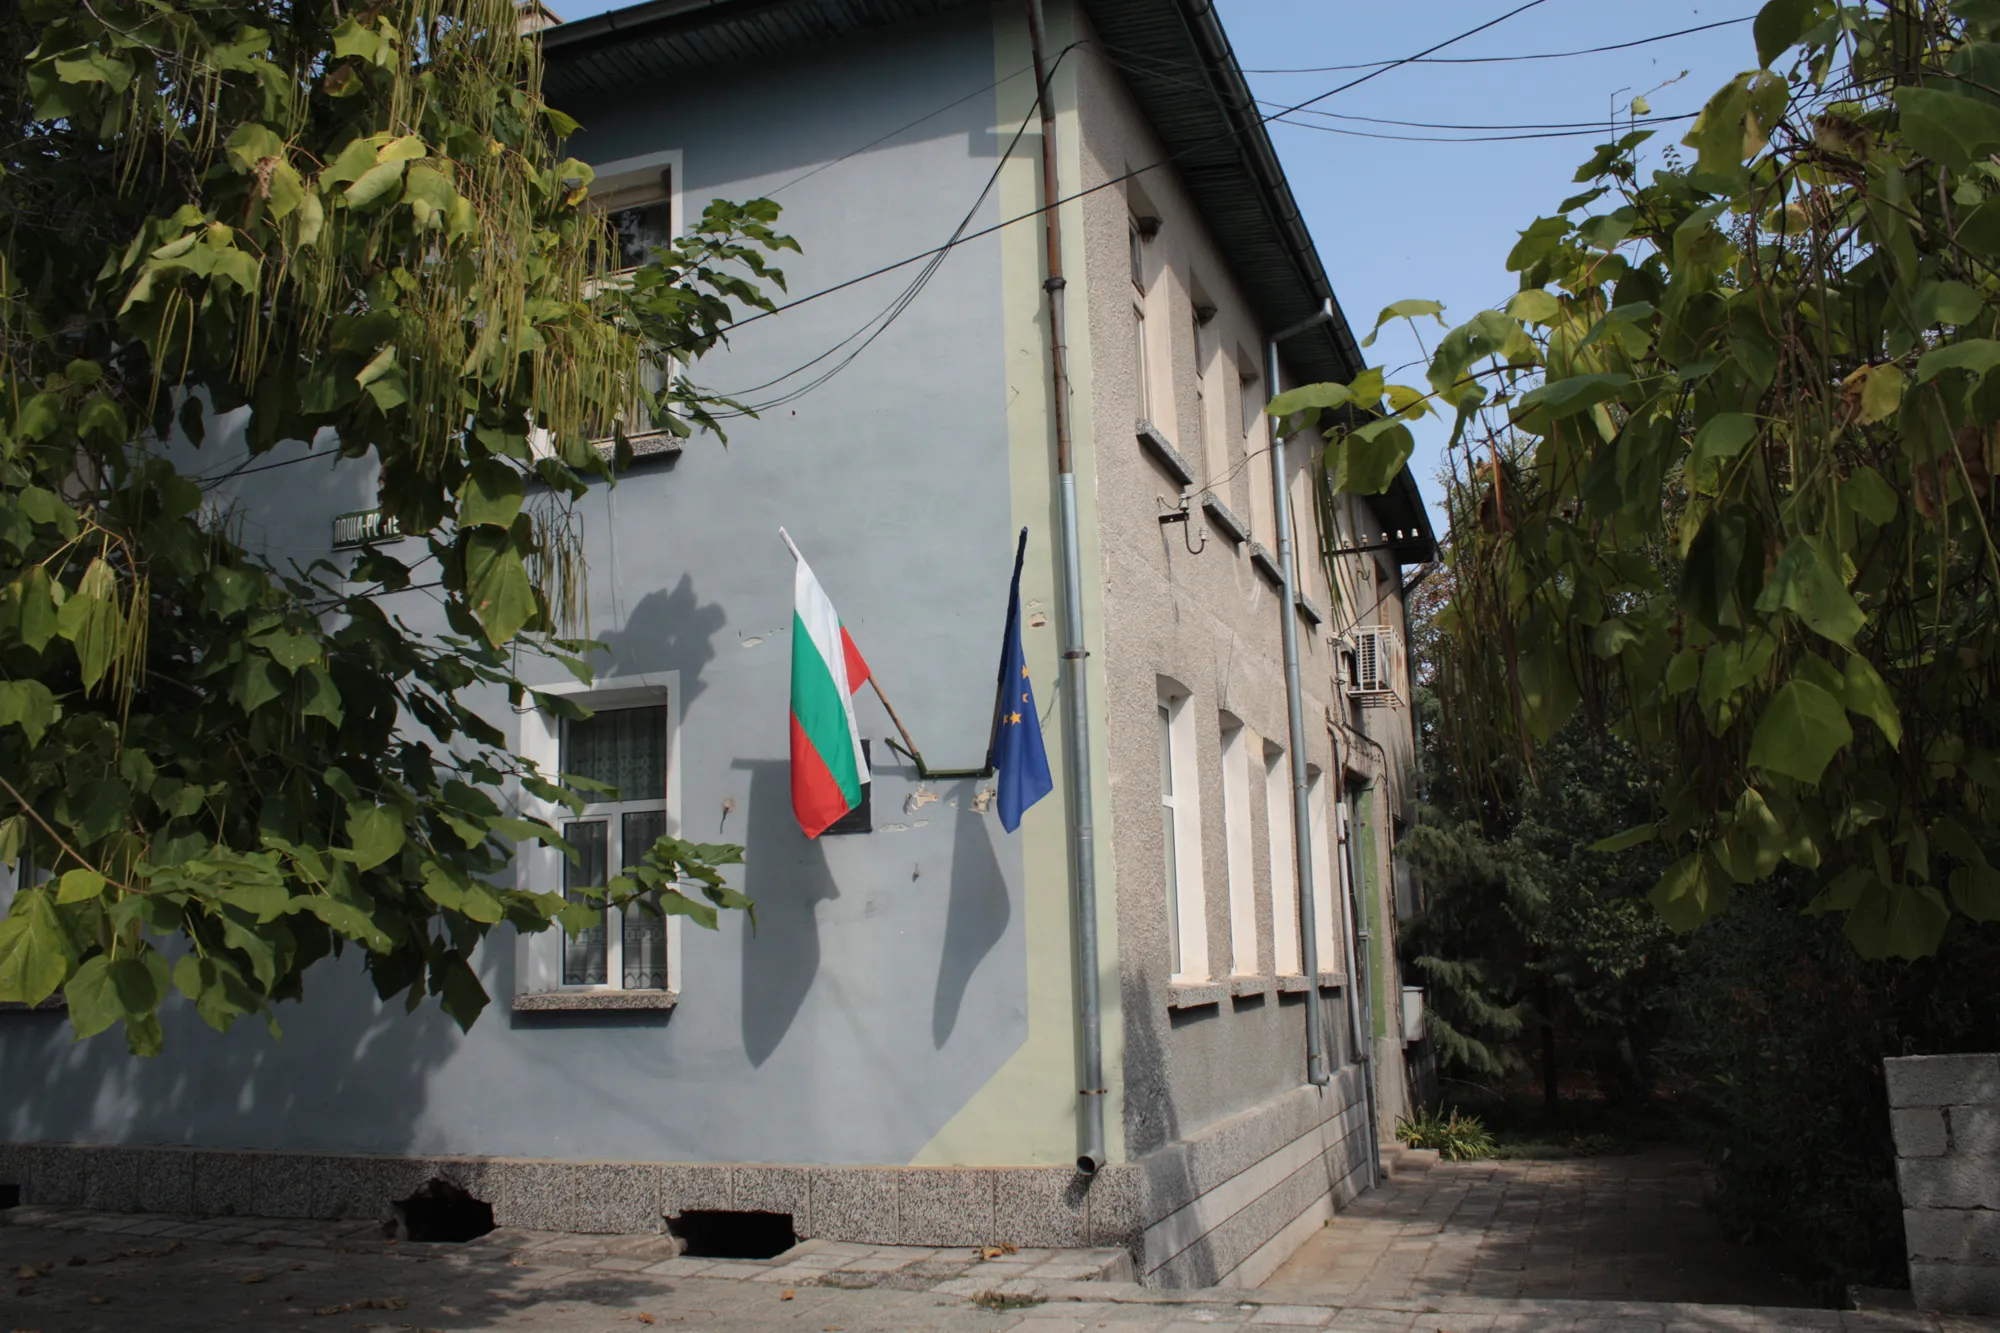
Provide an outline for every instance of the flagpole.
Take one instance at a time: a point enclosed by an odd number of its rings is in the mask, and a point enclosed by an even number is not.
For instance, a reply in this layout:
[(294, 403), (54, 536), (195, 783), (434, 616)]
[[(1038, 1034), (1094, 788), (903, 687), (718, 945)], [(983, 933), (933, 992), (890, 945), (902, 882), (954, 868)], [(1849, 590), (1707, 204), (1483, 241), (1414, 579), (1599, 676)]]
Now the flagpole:
[[(990, 742), (987, 766), (978, 770), (932, 770), (928, 767), (905, 726), (880, 685), (877, 671), (870, 665), (869, 682), (902, 739), (906, 753), (915, 762), (920, 777), (928, 779), (975, 777), (989, 776), (992, 771)], [(803, 555), (782, 525), (779, 534), (795, 559), (803, 563)], [(996, 718), (999, 697), (996, 681)]]

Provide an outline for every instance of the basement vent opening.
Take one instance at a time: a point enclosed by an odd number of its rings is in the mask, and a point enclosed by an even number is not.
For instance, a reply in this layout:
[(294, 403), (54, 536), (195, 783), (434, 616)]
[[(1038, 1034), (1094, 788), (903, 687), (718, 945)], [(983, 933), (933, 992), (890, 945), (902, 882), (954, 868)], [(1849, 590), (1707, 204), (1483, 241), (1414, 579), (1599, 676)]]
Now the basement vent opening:
[(0, 1210), (5, 1210), (17, 1207), (21, 1204), (22, 1188), (19, 1184), (0, 1183)]
[(792, 1215), (757, 1211), (692, 1210), (666, 1219), (669, 1233), (684, 1243), (684, 1253), (687, 1257), (756, 1260), (773, 1258), (798, 1244)]
[(419, 1242), (464, 1243), (481, 1237), (496, 1229), (492, 1207), (451, 1182), (433, 1177), (406, 1199), (392, 1202), (392, 1217), (384, 1231), (395, 1239)]

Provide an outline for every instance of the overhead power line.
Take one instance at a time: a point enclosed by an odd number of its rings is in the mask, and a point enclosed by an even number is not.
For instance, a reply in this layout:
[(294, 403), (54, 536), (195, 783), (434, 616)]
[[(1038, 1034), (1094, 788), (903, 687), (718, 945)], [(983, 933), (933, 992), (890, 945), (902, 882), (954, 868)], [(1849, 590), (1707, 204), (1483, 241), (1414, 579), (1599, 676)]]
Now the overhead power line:
[(1287, 75), (1343, 72), (1399, 63), (1464, 64), (1506, 63), (1563, 59), (1625, 50), (1699, 33), (1752, 22), (1754, 15), (1716, 22), (1624, 42), (1568, 51), (1473, 57), (1425, 57), (1399, 62), (1374, 62), (1316, 67), (1268, 68), (1245, 68), (1244, 74), (1267, 75)]

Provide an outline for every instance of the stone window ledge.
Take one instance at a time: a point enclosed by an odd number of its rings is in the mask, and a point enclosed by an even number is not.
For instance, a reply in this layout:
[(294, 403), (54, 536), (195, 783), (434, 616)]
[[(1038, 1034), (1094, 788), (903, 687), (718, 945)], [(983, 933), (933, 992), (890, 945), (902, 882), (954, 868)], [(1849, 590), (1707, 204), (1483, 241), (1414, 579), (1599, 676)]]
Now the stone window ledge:
[(1219, 1005), (1228, 993), (1226, 985), (1215, 982), (1175, 982), (1170, 984), (1168, 991), (1168, 1007), (1174, 1009), (1189, 1009)]
[(1269, 994), (1274, 988), (1274, 979), (1267, 976), (1248, 974), (1241, 974), (1229, 977), (1227, 983), (1231, 997), (1241, 998)]
[(1254, 540), (1249, 543), (1251, 552), (1252, 562), (1257, 571), (1275, 589), (1282, 591), (1283, 583), (1283, 576), (1276, 559), (1266, 547)]
[(653, 1011), (672, 1010), (678, 1003), (678, 992), (665, 990), (562, 990), (521, 994), (513, 999), (513, 1012), (566, 1012)]
[(1203, 494), (1201, 502), (1212, 527), (1218, 529), (1233, 542), (1240, 545), (1248, 539), (1248, 528), (1212, 490)]
[(1140, 444), (1184, 486), (1193, 485), (1195, 473), (1187, 461), (1154, 423), (1144, 418), (1135, 422), (1135, 435)]
[[(1302, 993), (1308, 989), (1306, 977), (1302, 973), (1277, 976), (1276, 985), (1278, 990), (1285, 993)], [(1321, 990), (1339, 990), (1346, 987), (1345, 973), (1323, 970), (1318, 975), (1318, 985)]]

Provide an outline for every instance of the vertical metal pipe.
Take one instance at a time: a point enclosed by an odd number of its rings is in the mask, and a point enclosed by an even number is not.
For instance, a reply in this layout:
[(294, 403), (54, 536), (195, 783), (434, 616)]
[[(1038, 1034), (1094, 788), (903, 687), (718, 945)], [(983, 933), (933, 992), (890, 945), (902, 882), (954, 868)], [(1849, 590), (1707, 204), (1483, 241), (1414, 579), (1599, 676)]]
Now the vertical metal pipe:
[(1070, 846), (1074, 890), (1073, 911), (1079, 1040), (1079, 1134), (1077, 1168), (1092, 1174), (1106, 1162), (1104, 1104), (1107, 1091), (1103, 1073), (1094, 846), (1092, 768), (1090, 756), (1080, 542), (1070, 428), (1063, 274), (1059, 223), (1056, 124), (1045, 46), (1041, 0), (1026, 0), (1027, 19), (1039, 100), (1047, 276), (1043, 285), (1048, 297), (1059, 514), (1059, 555), (1063, 585), (1063, 692), (1065, 705), (1066, 775), (1071, 807)]
[(1344, 772), (1340, 800), (1341, 868), (1346, 889), (1343, 907), (1346, 917), (1345, 941), (1350, 1039), (1356, 1058), (1363, 1065), (1364, 1103), (1369, 1145), (1368, 1163), (1370, 1189), (1379, 1184), (1379, 1128), (1376, 1118), (1375, 1068), (1368, 980), (1357, 941), (1362, 921), (1360, 900), (1364, 882), (1360, 874), (1355, 823), (1345, 794)]
[[(1331, 1080), (1324, 1043), (1311, 852), (1311, 813), (1306, 754), (1306, 737), (1297, 635), (1294, 542), (1289, 506), (1285, 444), (1280, 419), (1270, 418), (1270, 457), (1282, 592), (1281, 620), (1283, 661), (1290, 742), (1294, 814), (1294, 848), (1297, 871), (1302, 962), (1306, 978), (1306, 1003), (1308, 1082), (1324, 1087)], [(1275, 398), (1279, 381), (1278, 338), (1299, 330), (1293, 329), (1273, 336), (1266, 345), (1267, 392)], [(1328, 309), (1304, 327), (1331, 317)]]

